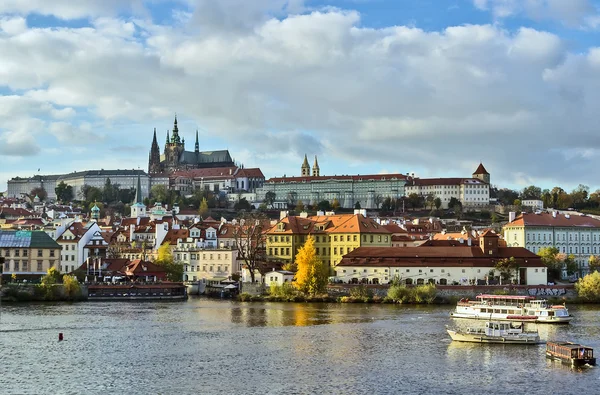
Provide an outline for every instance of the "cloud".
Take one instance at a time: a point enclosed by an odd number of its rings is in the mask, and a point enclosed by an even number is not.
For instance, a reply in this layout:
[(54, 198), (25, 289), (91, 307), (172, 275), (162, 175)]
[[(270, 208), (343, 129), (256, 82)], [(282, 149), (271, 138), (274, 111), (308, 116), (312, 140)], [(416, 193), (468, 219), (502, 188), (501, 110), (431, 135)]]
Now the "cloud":
[(473, 0), (474, 6), (480, 10), (491, 11), (495, 18), (504, 18), (522, 15), (535, 20), (555, 20), (572, 27), (593, 27), (598, 16), (598, 11), (590, 0)]
[(0, 3), (0, 14), (14, 14), (27, 15), (31, 13), (37, 13), (43, 15), (51, 15), (65, 20), (85, 18), (101, 15), (116, 15), (119, 11), (142, 12), (144, 9), (143, 4), (143, 0), (104, 0), (100, 1), (94, 0), (54, 0), (50, 1), (44, 0), (2, 0)]
[(0, 156), (4, 155), (7, 156), (32, 156), (37, 154), (40, 152), (40, 148), (32, 135), (28, 134), (26, 130), (20, 129), (22, 130), (13, 130), (2, 132), (0, 132)]
[[(584, 150), (600, 148), (595, 111), (600, 105), (598, 74), (600, 49), (572, 53), (558, 35), (525, 27), (511, 32), (500, 25), (465, 25), (430, 31), (404, 26), (373, 28), (363, 26), (361, 16), (357, 11), (332, 9), (307, 12), (302, 2), (294, 4), (301, 12), (293, 12), (288, 1), (227, 2), (192, 1), (188, 26), (164, 26), (142, 19), (118, 17), (107, 11), (80, 13), (93, 16), (90, 27), (16, 28), (0, 34), (0, 84), (16, 92), (0, 100), (11, 104), (0, 111), (15, 121), (37, 117), (45, 122), (35, 136), (55, 143), (82, 145), (106, 135), (106, 140), (115, 139), (121, 147), (150, 146), (152, 126), (165, 125), (165, 117), (175, 113), (202, 129), (205, 138), (217, 137), (245, 164), (288, 175), (297, 174), (304, 154), (318, 154), (323, 175), (336, 165), (363, 173), (365, 168), (409, 169), (431, 176), (471, 174), (481, 159), (492, 174), (493, 183), (508, 184), (516, 182), (512, 174), (523, 173), (532, 179), (550, 179), (554, 182), (584, 182), (596, 172), (595, 157)], [(148, 148), (133, 151), (129, 161), (138, 165), (147, 163)], [(13, 123), (3, 136), (15, 143)], [(480, 0), (479, 7), (490, 9), (498, 2)], [(574, 155), (558, 155), (567, 143)], [(505, 13), (513, 12), (512, 2), (504, 2)], [(230, 29), (244, 15), (244, 24)], [(201, 142), (201, 150), (211, 148)]]

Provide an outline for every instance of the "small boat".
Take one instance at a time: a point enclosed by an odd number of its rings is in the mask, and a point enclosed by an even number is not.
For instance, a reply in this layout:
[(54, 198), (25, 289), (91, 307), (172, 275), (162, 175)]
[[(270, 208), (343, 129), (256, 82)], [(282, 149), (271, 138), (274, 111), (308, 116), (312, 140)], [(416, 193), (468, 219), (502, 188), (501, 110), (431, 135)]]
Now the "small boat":
[(484, 328), (469, 328), (465, 331), (446, 329), (453, 341), (481, 343), (519, 344), (539, 344), (544, 342), (540, 340), (538, 331), (523, 331), (523, 324), (519, 325), (514, 323), (493, 321), (487, 321)]
[(461, 299), (457, 304), (456, 308), (450, 315), (454, 318), (464, 318), (485, 320), (529, 322), (560, 324), (568, 323), (573, 319), (565, 305), (548, 305), (546, 300), (539, 299), (537, 300), (530, 296), (514, 295), (495, 295), (483, 294), (476, 296), (476, 300)]
[(593, 348), (570, 342), (553, 341), (551, 342), (547, 342), (546, 349), (546, 357), (553, 360), (558, 360), (565, 364), (573, 366), (596, 365), (596, 359), (593, 354)]

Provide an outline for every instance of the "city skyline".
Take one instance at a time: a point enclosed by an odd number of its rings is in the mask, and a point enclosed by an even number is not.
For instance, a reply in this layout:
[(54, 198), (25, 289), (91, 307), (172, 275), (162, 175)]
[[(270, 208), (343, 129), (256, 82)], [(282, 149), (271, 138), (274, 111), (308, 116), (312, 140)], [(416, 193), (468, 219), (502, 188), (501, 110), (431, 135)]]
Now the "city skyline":
[(584, 0), (554, 1), (468, 0), (441, 1), (269, 0), (92, 1), (54, 1), (51, 5), (34, 0), (0, 4), (0, 99), (0, 191), (5, 191), (8, 178), (99, 169), (146, 169), (154, 127), (161, 149), (176, 112), (181, 136), (186, 139), (186, 149), (193, 149), (196, 129), (200, 135), (200, 151), (229, 150), (234, 160), (248, 167), (260, 167), (266, 177), (299, 176), (304, 155), (318, 158), (322, 175), (399, 173), (414, 173), (421, 177), (468, 177), (481, 161), (492, 175), (492, 185), (517, 189), (533, 184), (549, 189), (557, 185), (569, 190), (581, 183), (597, 189), (594, 164), (600, 154), (595, 112), (600, 106), (600, 47), (594, 47), (600, 27), (599, 2)]

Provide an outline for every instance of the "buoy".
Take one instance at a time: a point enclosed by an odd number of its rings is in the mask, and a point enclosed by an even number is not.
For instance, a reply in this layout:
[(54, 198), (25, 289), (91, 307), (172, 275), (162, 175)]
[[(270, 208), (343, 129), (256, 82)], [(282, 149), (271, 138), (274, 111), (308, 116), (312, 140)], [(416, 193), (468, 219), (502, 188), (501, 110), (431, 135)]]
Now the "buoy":
[(59, 341), (62, 341), (63, 339), (63, 333), (59, 333), (58, 338)]

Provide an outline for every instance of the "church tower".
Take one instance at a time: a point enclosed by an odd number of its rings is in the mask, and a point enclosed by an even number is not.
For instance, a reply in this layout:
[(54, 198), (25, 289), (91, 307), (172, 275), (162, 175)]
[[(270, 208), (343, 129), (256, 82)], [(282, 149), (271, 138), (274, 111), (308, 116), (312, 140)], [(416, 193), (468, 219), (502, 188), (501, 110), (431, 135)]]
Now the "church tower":
[(301, 167), (301, 176), (304, 177), (310, 177), (310, 166), (309, 166), (306, 154), (305, 155), (304, 161)]
[(154, 128), (154, 134), (150, 152), (149, 157), (148, 173), (160, 173), (160, 150), (157, 141), (156, 132), (156, 128)]
[(474, 173), (472, 175), (473, 178), (476, 178), (488, 184), (490, 184), (490, 175), (485, 168), (481, 162), (478, 167)]
[(169, 139), (169, 133), (167, 130), (167, 141), (165, 145), (164, 156), (165, 154), (165, 171), (169, 172), (175, 170), (179, 167), (180, 157), (184, 150), (184, 141), (181, 140), (179, 133), (176, 114), (175, 116), (174, 124), (171, 137)]
[(139, 173), (138, 175), (136, 191), (135, 199), (136, 203), (131, 206), (131, 218), (146, 217), (146, 207), (143, 203), (142, 196), (141, 183), (141, 179)]
[(312, 171), (312, 176), (315, 177), (319, 177), (320, 175), (320, 171), (317, 159), (317, 157), (315, 154), (315, 158)]

